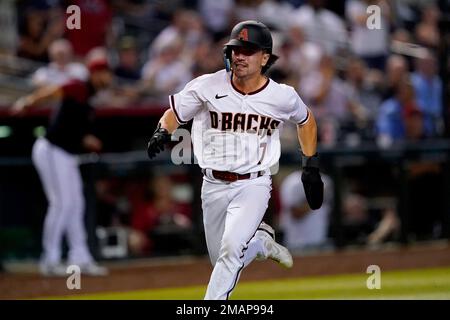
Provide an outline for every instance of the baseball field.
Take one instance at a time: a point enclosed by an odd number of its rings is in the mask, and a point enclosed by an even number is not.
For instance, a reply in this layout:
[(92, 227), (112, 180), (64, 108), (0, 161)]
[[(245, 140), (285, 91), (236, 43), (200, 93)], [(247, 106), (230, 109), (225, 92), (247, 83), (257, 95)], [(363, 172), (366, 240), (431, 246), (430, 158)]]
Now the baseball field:
[[(369, 250), (365, 248), (339, 250), (295, 256), (293, 269), (285, 269), (272, 261), (256, 261), (245, 269), (231, 299), (259, 300), (274, 299), (450, 299), (450, 244), (445, 241), (404, 246), (398, 245)], [(44, 277), (39, 274), (35, 262), (27, 266), (8, 266), (8, 272), (0, 274), (0, 299), (100, 299), (195, 300), (203, 298), (212, 269), (211, 265), (207, 257), (172, 257), (155, 259), (111, 261), (103, 263), (111, 270), (107, 277), (92, 277), (82, 276), (79, 289), (70, 290), (67, 286), (68, 277)], [(371, 266), (377, 266), (379, 273), (369, 273)], [(375, 282), (375, 274), (380, 275)]]
[[(333, 276), (323, 276), (261, 281), (252, 281), (239, 284), (231, 299), (254, 300), (275, 300), (279, 299), (286, 300), (311, 299), (450, 299), (450, 267), (445, 268), (437, 268), (394, 271), (385, 272), (381, 274), (381, 284), (380, 289), (368, 289), (366, 285), (367, 280), (370, 275), (364, 274), (353, 274)], [(205, 286), (190, 286), (175, 288), (103, 293), (63, 297), (67, 299), (93, 299), (97, 300), (112, 299), (126, 300), (130, 299), (137, 300), (155, 299), (160, 300), (198, 300), (203, 298)], [(60, 297), (47, 297), (54, 298), (60, 299)]]

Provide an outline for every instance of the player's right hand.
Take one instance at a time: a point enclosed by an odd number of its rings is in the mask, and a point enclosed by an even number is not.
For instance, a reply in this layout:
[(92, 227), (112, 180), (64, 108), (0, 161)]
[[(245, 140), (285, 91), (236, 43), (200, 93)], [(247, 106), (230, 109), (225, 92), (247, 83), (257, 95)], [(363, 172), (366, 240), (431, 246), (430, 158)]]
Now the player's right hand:
[(160, 124), (158, 124), (158, 126), (149, 142), (148, 141), (147, 149), (147, 153), (149, 158), (152, 159), (159, 153), (164, 150), (164, 145), (169, 142), (171, 141), (171, 136), (169, 133), (167, 129), (163, 128), (162, 129)]

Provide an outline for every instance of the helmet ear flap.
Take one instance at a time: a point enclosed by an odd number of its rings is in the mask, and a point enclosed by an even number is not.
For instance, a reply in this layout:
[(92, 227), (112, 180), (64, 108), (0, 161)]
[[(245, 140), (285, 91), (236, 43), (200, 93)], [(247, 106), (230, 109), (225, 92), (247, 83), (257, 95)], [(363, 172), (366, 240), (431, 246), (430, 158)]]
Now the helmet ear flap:
[(231, 70), (231, 48), (230, 48), (227, 46), (226, 45), (223, 49), (223, 58), (225, 66), (227, 72), (230, 72)]

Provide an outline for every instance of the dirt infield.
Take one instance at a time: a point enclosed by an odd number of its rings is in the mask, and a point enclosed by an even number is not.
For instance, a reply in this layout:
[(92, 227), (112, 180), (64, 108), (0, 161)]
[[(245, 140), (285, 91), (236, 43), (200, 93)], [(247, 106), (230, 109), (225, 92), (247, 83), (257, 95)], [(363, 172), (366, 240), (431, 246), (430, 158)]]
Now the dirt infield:
[[(68, 290), (66, 286), (66, 278), (44, 278), (35, 271), (21, 272), (13, 272), (0, 274), (0, 299), (16, 299), (83, 294), (99, 292), (117, 292), (133, 290), (194, 285), (206, 285), (209, 279), (212, 268), (207, 258), (172, 258), (172, 259), (123, 262), (116, 262), (107, 264), (111, 271), (110, 276), (97, 278), (91, 277), (82, 277), (82, 290)], [(288, 278), (349, 273), (365, 273), (368, 265), (377, 265), (383, 270), (392, 270), (450, 266), (450, 242), (441, 242), (404, 247), (394, 247), (375, 250), (349, 250), (305, 256), (295, 257), (293, 269), (280, 268), (277, 264), (271, 261), (252, 263), (243, 273), (240, 281)]]

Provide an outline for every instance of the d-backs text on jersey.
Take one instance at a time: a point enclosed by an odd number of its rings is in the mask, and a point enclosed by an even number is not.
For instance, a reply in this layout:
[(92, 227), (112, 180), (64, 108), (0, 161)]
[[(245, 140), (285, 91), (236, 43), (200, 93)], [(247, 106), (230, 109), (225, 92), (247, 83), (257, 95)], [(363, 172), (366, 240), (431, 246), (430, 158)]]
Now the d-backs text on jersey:
[(235, 131), (252, 133), (256, 133), (259, 135), (263, 135), (267, 134), (269, 136), (271, 135), (273, 130), (277, 129), (280, 123), (280, 121), (271, 118), (267, 116), (263, 116), (255, 114), (237, 113), (226, 112), (220, 113), (214, 111), (210, 111), (211, 128), (220, 130), (225, 131)]

